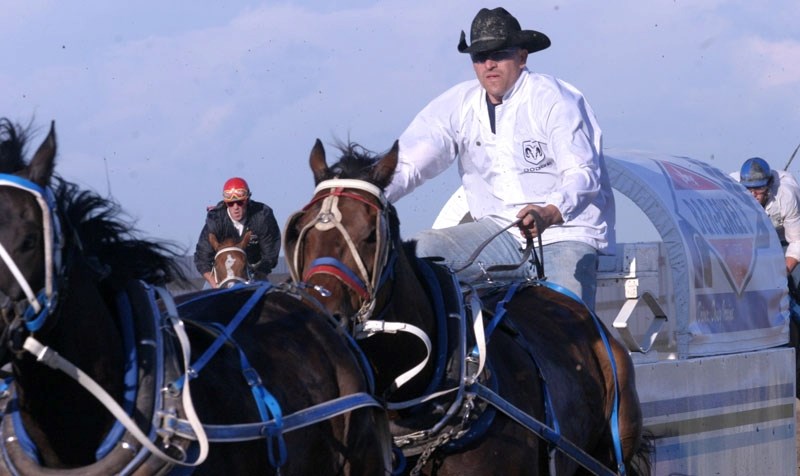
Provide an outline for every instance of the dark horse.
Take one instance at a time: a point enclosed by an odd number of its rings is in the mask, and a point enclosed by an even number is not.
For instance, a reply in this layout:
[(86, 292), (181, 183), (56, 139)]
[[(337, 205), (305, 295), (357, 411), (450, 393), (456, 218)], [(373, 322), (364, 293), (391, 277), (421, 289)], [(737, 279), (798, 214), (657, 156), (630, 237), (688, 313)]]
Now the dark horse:
[(323, 145), (317, 140), (309, 159), (317, 189), (310, 203), (288, 221), (285, 233), (285, 249), (293, 279), (320, 292), (320, 301), (356, 334), (375, 371), (377, 393), (388, 401), (393, 436), (407, 457), (410, 474), (479, 475), (613, 474), (649, 470), (642, 430), (642, 419), (630, 356), (585, 306), (539, 281), (487, 285), (481, 289), (458, 282), (448, 269), (415, 256), (415, 243), (401, 241), (396, 210), (382, 195), (397, 166), (398, 143), (383, 157), (376, 157), (355, 144), (339, 147), (344, 154), (334, 166), (327, 166)]
[(321, 307), (290, 286), (260, 285), (185, 295), (179, 307), (161, 285), (180, 276), (174, 245), (144, 240), (118, 217), (118, 205), (53, 175), (56, 143), (53, 127), (28, 164), (23, 160), (27, 131), (2, 118), (0, 128), (0, 290), (12, 303), (4, 310), (1, 348), (13, 371), (0, 398), (0, 474), (67, 474), (71, 475), (156, 474), (194, 469), (196, 474), (229, 474), (384, 475), (390, 466), (390, 447), (385, 411), (370, 395), (370, 375), (363, 372), (360, 357)]

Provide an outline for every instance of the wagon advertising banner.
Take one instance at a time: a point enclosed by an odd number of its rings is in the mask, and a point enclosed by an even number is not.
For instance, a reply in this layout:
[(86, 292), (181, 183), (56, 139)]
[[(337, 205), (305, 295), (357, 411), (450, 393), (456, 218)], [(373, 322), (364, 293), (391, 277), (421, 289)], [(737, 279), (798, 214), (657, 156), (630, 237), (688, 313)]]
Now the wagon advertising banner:
[(766, 213), (747, 191), (725, 173), (706, 163), (688, 158), (626, 154), (606, 157), (613, 187), (628, 196), (645, 212), (661, 235), (667, 249), (676, 304), (675, 327), (679, 353), (684, 357), (730, 353), (782, 345), (788, 341), (788, 302), (783, 251), (776, 233)]

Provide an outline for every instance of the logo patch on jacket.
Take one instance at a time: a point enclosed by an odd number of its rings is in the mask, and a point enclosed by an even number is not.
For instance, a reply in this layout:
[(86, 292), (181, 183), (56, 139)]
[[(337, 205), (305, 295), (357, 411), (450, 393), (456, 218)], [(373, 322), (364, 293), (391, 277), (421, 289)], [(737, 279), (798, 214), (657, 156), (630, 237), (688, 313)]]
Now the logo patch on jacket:
[(524, 160), (533, 165), (539, 165), (545, 158), (545, 154), (544, 152), (545, 146), (541, 143), (537, 141), (527, 140), (522, 143), (522, 149)]

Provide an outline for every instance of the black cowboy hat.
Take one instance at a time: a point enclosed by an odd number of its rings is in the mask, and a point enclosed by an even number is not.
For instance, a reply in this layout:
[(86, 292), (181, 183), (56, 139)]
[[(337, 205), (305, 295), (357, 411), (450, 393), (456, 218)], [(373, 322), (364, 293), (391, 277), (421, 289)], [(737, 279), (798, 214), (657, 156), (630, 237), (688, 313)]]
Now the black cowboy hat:
[(491, 10), (484, 8), (478, 12), (471, 25), (471, 45), (467, 46), (464, 30), (462, 30), (458, 48), (460, 53), (477, 53), (498, 50), (513, 47), (525, 48), (530, 54), (550, 47), (550, 40), (545, 34), (532, 30), (522, 30), (518, 21), (504, 8), (500, 7)]

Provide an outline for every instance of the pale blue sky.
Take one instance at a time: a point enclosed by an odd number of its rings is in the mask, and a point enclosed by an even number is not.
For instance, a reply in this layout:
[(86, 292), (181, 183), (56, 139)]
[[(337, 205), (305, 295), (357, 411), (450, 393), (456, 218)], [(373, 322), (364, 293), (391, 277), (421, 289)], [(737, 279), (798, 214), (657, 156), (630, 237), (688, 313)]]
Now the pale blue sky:
[[(469, 0), (438, 0), (231, 2), (160, 1), (116, 2), (85, 0), (80, 2), (0, 0), (0, 58), (0, 115), (38, 126), (37, 146), (50, 120), (55, 120), (59, 140), (58, 171), (68, 179), (105, 194), (111, 192), (147, 236), (174, 240), (192, 252), (208, 205), (217, 202), (223, 181), (236, 174), (248, 179), (256, 199), (272, 205), (280, 225), (309, 199), (313, 188), (307, 158), (316, 137), (329, 144), (348, 137), (377, 152), (387, 149), (422, 106), (454, 83), (474, 77), (468, 58), (456, 51), (458, 37), (481, 7), (505, 6), (525, 27), (547, 33), (554, 46), (529, 58), (529, 68), (563, 78), (583, 91), (598, 116), (607, 150), (634, 149), (689, 156), (711, 162), (726, 171), (736, 170), (744, 159), (758, 154), (781, 169), (800, 140), (800, 3), (796, 0), (632, 0), (486, 3)], [(398, 203), (404, 238), (430, 225), (458, 180), (454, 169)], [(631, 230), (639, 229), (624, 210), (618, 218), (622, 239), (644, 239)], [(790, 170), (800, 172), (800, 157)]]

